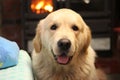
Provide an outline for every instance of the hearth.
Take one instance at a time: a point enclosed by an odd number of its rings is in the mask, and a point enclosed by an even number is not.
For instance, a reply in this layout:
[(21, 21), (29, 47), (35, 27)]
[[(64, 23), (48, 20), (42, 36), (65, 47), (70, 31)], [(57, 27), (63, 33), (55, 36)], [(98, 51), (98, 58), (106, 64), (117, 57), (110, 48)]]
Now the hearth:
[(31, 46), (31, 41), (33, 38), (35, 34), (35, 29), (38, 22), (40, 20), (44, 18), (51, 12), (58, 9), (63, 8), (69, 8), (79, 13), (81, 13), (80, 14), (88, 25), (89, 25), (92, 31), (93, 38), (92, 43), (93, 47), (95, 47), (95, 48), (98, 53), (98, 55), (106, 57), (107, 55), (107, 57), (112, 55), (111, 42), (112, 44), (111, 35), (112, 37), (111, 33), (112, 27), (114, 22), (112, 18), (113, 18), (114, 14), (113, 12), (114, 4), (114, 0), (80, 0), (21, 0), (22, 4), (22, 15), (23, 13), (22, 21), (24, 28), (24, 48), (30, 52), (32, 50), (30, 46)]

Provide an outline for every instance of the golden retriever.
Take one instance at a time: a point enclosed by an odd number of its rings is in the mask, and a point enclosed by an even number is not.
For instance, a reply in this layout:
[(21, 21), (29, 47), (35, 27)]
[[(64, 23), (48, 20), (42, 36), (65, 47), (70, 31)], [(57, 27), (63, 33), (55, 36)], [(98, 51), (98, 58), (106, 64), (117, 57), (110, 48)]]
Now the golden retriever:
[(94, 51), (91, 47), (90, 45), (91, 37), (91, 33), (89, 28), (83, 20), (81, 16), (75, 12), (69, 9), (61, 9), (51, 13), (44, 19), (40, 21), (37, 27), (35, 37), (33, 41), (34, 49), (32, 54), (33, 64), (33, 69), (36, 76), (37, 80), (99, 80), (96, 71), (96, 67), (95, 69), (94, 63), (96, 55)]

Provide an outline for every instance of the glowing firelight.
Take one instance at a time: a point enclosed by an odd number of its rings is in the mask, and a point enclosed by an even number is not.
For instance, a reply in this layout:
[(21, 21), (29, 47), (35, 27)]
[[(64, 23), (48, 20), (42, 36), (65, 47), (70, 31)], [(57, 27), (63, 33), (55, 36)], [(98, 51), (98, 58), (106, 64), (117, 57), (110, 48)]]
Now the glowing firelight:
[(52, 12), (53, 11), (53, 7), (52, 0), (32, 0), (31, 3), (31, 7), (30, 5), (32, 12), (33, 12), (37, 14), (38, 14), (46, 12)]
[(49, 4), (45, 6), (44, 9), (50, 12), (51, 12), (53, 11), (53, 7)]
[(38, 3), (35, 7), (36, 11), (37, 10), (41, 9), (44, 4), (44, 2), (42, 1)]

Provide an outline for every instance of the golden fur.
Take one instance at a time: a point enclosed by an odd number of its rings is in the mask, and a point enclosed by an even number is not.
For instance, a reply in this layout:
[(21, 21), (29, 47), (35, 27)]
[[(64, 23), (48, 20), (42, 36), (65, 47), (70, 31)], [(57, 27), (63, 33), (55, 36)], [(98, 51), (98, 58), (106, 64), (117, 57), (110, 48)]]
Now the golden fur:
[[(46, 18), (40, 21), (37, 27), (35, 37), (33, 41), (34, 49), (32, 54), (33, 64), (33, 69), (36, 76), (37, 80), (99, 80), (97, 76), (96, 70), (94, 65), (95, 57), (96, 56), (94, 50), (91, 48), (90, 43), (91, 37), (91, 33), (89, 28), (85, 23), (80, 15), (73, 11), (69, 9), (62, 9), (58, 10), (49, 14)], [(72, 59), (66, 64), (60, 64), (55, 60), (54, 55), (57, 56), (55, 55), (59, 56), (61, 54), (57, 45), (57, 44), (60, 39), (66, 39), (70, 41), (71, 43), (71, 45), (69, 51), (66, 55), (69, 59), (70, 56), (72, 56)], [(54, 27), (51, 27), (52, 26)]]

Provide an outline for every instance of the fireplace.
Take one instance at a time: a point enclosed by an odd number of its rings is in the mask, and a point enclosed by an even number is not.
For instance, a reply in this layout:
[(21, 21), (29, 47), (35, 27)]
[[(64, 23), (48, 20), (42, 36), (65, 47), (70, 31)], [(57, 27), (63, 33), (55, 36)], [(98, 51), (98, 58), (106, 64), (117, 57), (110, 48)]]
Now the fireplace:
[(44, 18), (51, 12), (58, 9), (63, 8), (69, 8), (81, 14), (81, 15), (85, 21), (90, 27), (92, 31), (93, 38), (92, 43), (93, 46), (96, 50), (99, 56), (102, 56), (107, 57), (112, 55), (111, 42), (112, 44), (111, 35), (112, 37), (111, 33), (112, 27), (114, 22), (112, 18), (113, 18), (114, 14), (113, 12), (114, 4), (114, 0), (108, 1), (110, 0), (21, 0), (22, 4), (22, 21), (24, 28), (24, 48), (30, 52), (31, 52), (32, 48), (28, 46), (31, 46), (31, 41), (33, 38), (35, 34), (35, 29), (38, 22), (40, 20)]
[(53, 10), (53, 4), (52, 0), (31, 0), (30, 7), (31, 11), (34, 13), (39, 14), (48, 12), (52, 12)]

